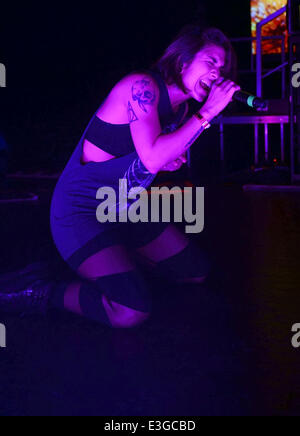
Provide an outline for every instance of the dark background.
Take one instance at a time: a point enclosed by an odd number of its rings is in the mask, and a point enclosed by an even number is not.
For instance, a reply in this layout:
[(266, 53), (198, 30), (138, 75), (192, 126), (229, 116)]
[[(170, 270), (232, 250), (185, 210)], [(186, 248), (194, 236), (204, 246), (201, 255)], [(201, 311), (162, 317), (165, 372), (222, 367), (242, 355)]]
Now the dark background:
[[(0, 351), (0, 416), (88, 416), (93, 415), (138, 416), (243, 415), (300, 416), (299, 350), (291, 348), (291, 326), (299, 321), (299, 229), (300, 209), (298, 193), (243, 192), (234, 185), (206, 191), (206, 230), (198, 239), (213, 261), (215, 272), (204, 289), (174, 288), (159, 282), (153, 286), (154, 310), (152, 321), (133, 331), (112, 330), (66, 313), (51, 313), (47, 317), (24, 319), (1, 315), (0, 321), (7, 326), (8, 348)], [(7, 89), (0, 89), (0, 128), (5, 134), (11, 148), (11, 169), (61, 169), (75, 147), (89, 119), (116, 81), (131, 70), (151, 64), (185, 24), (200, 19), (223, 29), (230, 37), (250, 36), (250, 6), (248, 0), (201, 1), (191, 0), (177, 1), (124, 1), (74, 3), (57, 5), (45, 2), (36, 5), (11, 3), (9, 11), (1, 4), (0, 25), (0, 61), (7, 66)], [(49, 230), (49, 207), (53, 181), (20, 179), (15, 186), (39, 194), (39, 202), (0, 204), (0, 272), (14, 271), (31, 263), (57, 256)], [(233, 127), (226, 135), (226, 161), (237, 168), (249, 164), (254, 140), (246, 129)], [(194, 159), (210, 172), (218, 158), (218, 136), (213, 127), (193, 149)], [(238, 53), (240, 65), (244, 69), (248, 54), (244, 47)], [(254, 91), (253, 81), (243, 78), (245, 88)], [(269, 96), (281, 90), (268, 88)]]
[[(163, 1), (118, 1), (109, 2), (88, 2), (55, 4), (51, 2), (27, 3), (11, 3), (9, 7), (2, 7), (0, 31), (0, 61), (7, 67), (7, 88), (0, 90), (0, 102), (1, 114), (0, 129), (4, 134), (11, 148), (10, 170), (48, 169), (62, 169), (79, 139), (89, 119), (115, 83), (135, 68), (147, 67), (160, 56), (172, 39), (184, 25), (195, 21), (222, 28), (230, 37), (250, 36), (250, 0), (237, 1), (187, 0), (183, 2)], [(241, 46), (240, 63), (245, 59), (245, 46)]]

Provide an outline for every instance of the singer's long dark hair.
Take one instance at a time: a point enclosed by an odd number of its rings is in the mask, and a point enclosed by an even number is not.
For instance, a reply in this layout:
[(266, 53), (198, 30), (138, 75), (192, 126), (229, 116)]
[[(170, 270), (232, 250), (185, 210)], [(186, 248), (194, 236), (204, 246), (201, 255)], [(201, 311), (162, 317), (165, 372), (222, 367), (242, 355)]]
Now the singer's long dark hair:
[(235, 52), (230, 41), (221, 30), (214, 28), (204, 28), (198, 25), (187, 25), (180, 33), (166, 50), (163, 55), (153, 66), (153, 68), (159, 69), (163, 76), (163, 77), (167, 84), (171, 84), (175, 83), (182, 91), (186, 93), (186, 90), (183, 84), (181, 76), (181, 72), (184, 64), (190, 65), (199, 51), (209, 44), (213, 44), (220, 47), (224, 48), (226, 55), (226, 59), (224, 68), (222, 72), (223, 77), (233, 80), (236, 80), (237, 60)]

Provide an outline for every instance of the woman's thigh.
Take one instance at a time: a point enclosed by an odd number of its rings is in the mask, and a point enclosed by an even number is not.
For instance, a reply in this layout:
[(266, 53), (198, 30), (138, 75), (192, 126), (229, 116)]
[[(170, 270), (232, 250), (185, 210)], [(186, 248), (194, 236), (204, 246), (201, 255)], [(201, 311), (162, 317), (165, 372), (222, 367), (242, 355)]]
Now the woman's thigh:
[(97, 252), (92, 254), (87, 259), (83, 260), (77, 271), (80, 277), (90, 280), (94, 280), (102, 277), (125, 273), (136, 269), (136, 264), (131, 254), (124, 245), (115, 245), (100, 250)]
[(139, 229), (138, 235), (146, 234), (148, 240), (146, 244), (143, 243), (144, 238), (141, 238), (138, 244), (135, 243), (135, 251), (138, 257), (146, 264), (152, 267), (152, 270), (155, 275), (162, 276), (173, 281), (201, 283), (208, 274), (210, 269), (210, 265), (206, 254), (197, 243), (190, 238), (180, 229), (172, 224), (161, 225), (160, 229), (150, 222), (142, 225)]
[(137, 248), (136, 250), (138, 254), (152, 262), (155, 265), (180, 253), (189, 245), (190, 241), (188, 237), (179, 229), (175, 225), (170, 224), (162, 229), (161, 233), (157, 235), (148, 243), (144, 245)]

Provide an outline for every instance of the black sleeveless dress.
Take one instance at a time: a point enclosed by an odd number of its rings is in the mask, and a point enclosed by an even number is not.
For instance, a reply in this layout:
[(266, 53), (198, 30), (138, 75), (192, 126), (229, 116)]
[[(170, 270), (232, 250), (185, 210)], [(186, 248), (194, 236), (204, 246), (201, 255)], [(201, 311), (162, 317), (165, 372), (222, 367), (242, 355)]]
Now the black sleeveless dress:
[[(53, 239), (58, 250), (63, 259), (75, 270), (90, 256), (105, 248), (122, 243), (134, 243), (134, 239), (140, 246), (147, 245), (154, 237), (153, 233), (160, 234), (167, 224), (155, 224), (149, 223), (145, 233), (145, 223), (132, 224), (128, 223), (111, 222), (101, 223), (97, 220), (96, 211), (100, 201), (96, 199), (97, 191), (102, 187), (112, 187), (118, 194), (120, 179), (127, 178), (129, 188), (139, 186), (143, 189), (148, 188), (154, 183), (156, 176), (148, 172), (140, 160), (131, 137), (130, 125), (113, 125), (100, 120), (97, 116), (98, 110), (92, 118), (60, 178), (56, 186), (51, 203), (50, 223)], [(179, 127), (186, 109), (186, 104), (182, 104), (176, 115), (172, 109), (166, 84), (158, 71), (144, 71), (152, 76), (156, 81), (160, 89), (159, 114), (162, 130), (165, 133), (174, 131)], [(101, 144), (101, 149), (117, 157), (109, 161), (99, 163), (93, 162), (83, 165), (81, 161), (83, 150), (83, 144), (85, 139)], [(134, 177), (137, 172), (139, 177)]]

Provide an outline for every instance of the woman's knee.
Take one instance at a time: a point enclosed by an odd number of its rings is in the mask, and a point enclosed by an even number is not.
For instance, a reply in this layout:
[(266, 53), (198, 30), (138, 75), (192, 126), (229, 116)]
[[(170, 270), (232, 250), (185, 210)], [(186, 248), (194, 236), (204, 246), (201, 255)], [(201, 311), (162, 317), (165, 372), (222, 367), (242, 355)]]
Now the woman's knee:
[(104, 294), (102, 297), (102, 301), (112, 326), (112, 327), (117, 328), (122, 328), (127, 329), (135, 327), (145, 322), (150, 317), (150, 313), (146, 312), (141, 312), (108, 300), (108, 299)]
[(144, 313), (140, 312), (138, 313), (134, 313), (130, 308), (125, 315), (123, 313), (121, 316), (117, 316), (115, 319), (114, 323), (111, 325), (115, 328), (119, 328), (128, 329), (136, 327), (142, 324), (148, 320), (150, 316), (150, 313)]

